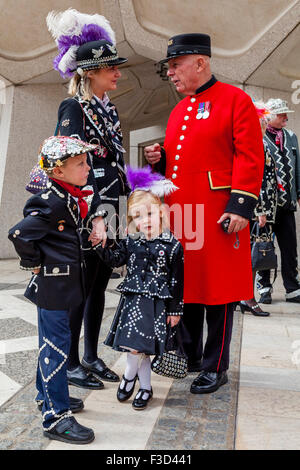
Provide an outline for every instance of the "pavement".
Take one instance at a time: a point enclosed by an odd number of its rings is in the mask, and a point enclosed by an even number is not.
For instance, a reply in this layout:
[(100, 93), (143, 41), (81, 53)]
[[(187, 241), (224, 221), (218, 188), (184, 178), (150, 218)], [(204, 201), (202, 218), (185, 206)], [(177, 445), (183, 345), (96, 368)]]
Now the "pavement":
[[(197, 373), (189, 374), (184, 380), (173, 380), (152, 374), (154, 397), (145, 411), (136, 412), (132, 407), (131, 400), (121, 405), (116, 398), (117, 384), (105, 382), (105, 388), (100, 391), (91, 391), (70, 387), (71, 394), (84, 400), (85, 409), (75, 416), (80, 423), (94, 429), (96, 438), (94, 442), (85, 446), (76, 446), (49, 440), (43, 436), (41, 428), (41, 417), (34, 402), (35, 392), (35, 378), (38, 348), (36, 308), (22, 296), (30, 276), (28, 272), (18, 270), (18, 260), (0, 260), (0, 449), (47, 450), (171, 450), (300, 450), (300, 305), (285, 302), (280, 272), (274, 286), (273, 303), (263, 307), (272, 314), (266, 318), (256, 317), (246, 312), (243, 316), (239, 310), (235, 313), (228, 384), (221, 387), (217, 392), (207, 395), (192, 395), (189, 391), (190, 385)], [(119, 295), (115, 289), (121, 279), (111, 279), (106, 294), (106, 305), (99, 343), (99, 354), (109, 366), (121, 375), (124, 371), (125, 355), (102, 345), (119, 300)], [(82, 340), (79, 348), (82, 355)]]

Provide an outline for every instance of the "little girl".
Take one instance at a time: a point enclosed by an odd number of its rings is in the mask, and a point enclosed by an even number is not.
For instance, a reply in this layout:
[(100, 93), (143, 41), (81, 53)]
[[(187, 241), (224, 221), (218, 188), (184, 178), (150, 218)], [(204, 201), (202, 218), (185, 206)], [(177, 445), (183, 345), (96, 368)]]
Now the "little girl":
[[(163, 206), (159, 196), (151, 191), (161, 195), (167, 191), (177, 189), (168, 181), (157, 175), (158, 180), (153, 185), (153, 173), (148, 184), (145, 180), (144, 175), (151, 170), (146, 168), (141, 170), (127, 169), (127, 175), (130, 186), (134, 190), (129, 197), (127, 210), (128, 236), (120, 242), (115, 250), (98, 246), (96, 250), (105, 263), (112, 267), (119, 267), (126, 264), (127, 268), (127, 274), (124, 280), (118, 287), (122, 295), (105, 344), (118, 351), (127, 352), (127, 365), (116, 395), (121, 403), (132, 397), (137, 378), (139, 380), (140, 388), (131, 405), (136, 410), (144, 409), (153, 395), (151, 384), (151, 366), (150, 355), (162, 355), (165, 350), (168, 329), (178, 323), (183, 311), (183, 247), (168, 230), (164, 230), (164, 219)], [(142, 180), (142, 189), (137, 183)], [(159, 186), (161, 191), (156, 192)], [(137, 176), (142, 174), (142, 179)]]

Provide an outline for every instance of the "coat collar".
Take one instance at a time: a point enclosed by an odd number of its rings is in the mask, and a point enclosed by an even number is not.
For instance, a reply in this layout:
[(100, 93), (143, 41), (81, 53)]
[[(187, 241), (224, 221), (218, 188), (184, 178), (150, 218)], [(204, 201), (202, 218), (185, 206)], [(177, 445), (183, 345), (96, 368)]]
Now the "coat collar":
[(54, 181), (50, 179), (48, 184), (47, 185), (50, 191), (51, 191), (58, 197), (62, 199), (66, 202), (67, 206), (67, 207), (72, 218), (76, 225), (78, 225), (79, 215), (78, 206), (77, 201), (73, 198), (69, 192), (68, 192)]
[(144, 234), (145, 233), (140, 232), (129, 234), (129, 237), (134, 240), (144, 241), (145, 242), (149, 241), (149, 242), (153, 241), (162, 240), (166, 242), (172, 242), (172, 241), (174, 237), (172, 233), (170, 231), (166, 230), (165, 230), (157, 237), (147, 240)]

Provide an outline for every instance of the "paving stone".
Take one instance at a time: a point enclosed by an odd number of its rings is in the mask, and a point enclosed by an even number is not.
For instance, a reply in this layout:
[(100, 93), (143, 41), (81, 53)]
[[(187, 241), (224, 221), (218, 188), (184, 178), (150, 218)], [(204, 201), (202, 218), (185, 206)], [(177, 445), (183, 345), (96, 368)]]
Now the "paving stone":
[(0, 443), (0, 448), (1, 450), (5, 450), (11, 448), (12, 444), (13, 446), (13, 441), (5, 440), (1, 440)]

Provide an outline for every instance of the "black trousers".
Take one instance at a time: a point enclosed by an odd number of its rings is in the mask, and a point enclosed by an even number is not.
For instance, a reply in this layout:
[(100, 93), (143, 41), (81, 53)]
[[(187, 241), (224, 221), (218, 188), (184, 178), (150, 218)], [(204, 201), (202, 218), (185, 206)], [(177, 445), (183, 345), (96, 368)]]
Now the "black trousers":
[[(183, 348), (188, 358), (189, 364), (199, 364), (202, 359), (202, 369), (206, 371), (215, 372), (221, 372), (229, 369), (230, 344), (231, 340), (233, 323), (233, 315), (235, 303), (218, 305), (184, 304), (184, 313), (182, 319), (182, 334)], [(203, 331), (205, 311), (206, 311), (206, 318), (208, 333), (205, 345), (203, 345)]]
[(67, 366), (69, 371), (75, 368), (80, 364), (79, 353), (79, 341), (82, 324), (84, 319), (84, 359), (89, 363), (95, 361), (97, 358), (98, 341), (103, 314), (105, 301), (105, 291), (113, 270), (103, 263), (95, 252), (89, 252), (86, 256), (87, 291), (87, 299), (84, 308), (75, 308), (70, 311), (70, 319), (71, 341), (70, 351)]
[[(297, 241), (296, 228), (295, 215), (293, 211), (286, 210), (278, 208), (275, 221), (273, 225), (273, 230), (276, 236), (281, 255), (281, 272), (283, 280), (283, 283), (287, 293), (290, 293), (299, 289), (300, 287), (298, 278), (297, 261)], [(264, 271), (259, 271), (258, 274), (259, 292), (262, 293), (272, 289), (270, 277), (270, 270), (266, 270)]]

